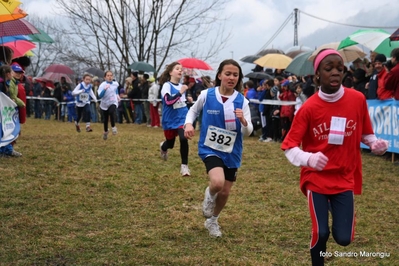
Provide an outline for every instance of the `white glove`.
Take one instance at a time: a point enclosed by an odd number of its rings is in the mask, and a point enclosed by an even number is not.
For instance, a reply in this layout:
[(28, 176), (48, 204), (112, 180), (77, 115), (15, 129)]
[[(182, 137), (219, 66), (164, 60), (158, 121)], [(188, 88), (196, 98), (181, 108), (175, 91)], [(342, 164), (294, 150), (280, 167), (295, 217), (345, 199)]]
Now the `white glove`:
[(371, 151), (371, 152), (377, 155), (382, 155), (387, 151), (388, 147), (388, 141), (381, 139), (379, 139), (375, 141), (370, 145)]
[(328, 161), (328, 159), (322, 152), (318, 152), (311, 155), (308, 160), (308, 166), (317, 170), (318, 171), (319, 171), (323, 170), (326, 165)]

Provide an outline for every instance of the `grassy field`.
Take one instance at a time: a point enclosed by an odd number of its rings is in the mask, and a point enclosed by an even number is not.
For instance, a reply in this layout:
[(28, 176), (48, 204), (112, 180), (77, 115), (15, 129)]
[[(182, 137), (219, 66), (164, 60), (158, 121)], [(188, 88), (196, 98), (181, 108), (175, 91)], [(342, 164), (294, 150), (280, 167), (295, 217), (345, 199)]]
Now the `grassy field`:
[[(159, 142), (163, 140), (163, 130), (128, 124), (118, 125), (119, 134), (115, 136), (110, 135), (107, 141), (102, 140), (102, 124), (93, 124), (94, 133), (76, 133), (73, 124), (54, 121), (28, 119), (15, 149), (23, 153), (23, 158), (0, 158), (0, 265), (280, 265), (310, 265), (309, 247), (310, 233), (310, 221), (305, 197), (298, 188), (299, 169), (289, 164), (279, 147), (279, 143), (258, 143), (258, 137), (245, 138), (243, 163), (228, 203), (219, 220), (224, 236), (219, 239), (211, 239), (204, 227), (201, 206), (204, 190), (207, 185), (207, 178), (204, 166), (197, 155), (197, 137), (190, 142), (189, 165), (193, 176), (184, 178), (179, 175), (180, 161), (178, 140), (175, 149), (169, 152), (169, 159), (166, 163), (159, 158)], [(349, 247), (339, 247), (330, 236), (327, 249), (334, 254), (327, 261), (326, 265), (399, 265), (399, 214), (398, 179), (399, 167), (384, 159), (363, 153), (364, 189), (363, 195), (356, 197), (356, 239)], [(390, 257), (364, 257), (359, 254), (363, 252), (388, 252)], [(357, 258), (336, 257), (333, 252), (358, 252)]]

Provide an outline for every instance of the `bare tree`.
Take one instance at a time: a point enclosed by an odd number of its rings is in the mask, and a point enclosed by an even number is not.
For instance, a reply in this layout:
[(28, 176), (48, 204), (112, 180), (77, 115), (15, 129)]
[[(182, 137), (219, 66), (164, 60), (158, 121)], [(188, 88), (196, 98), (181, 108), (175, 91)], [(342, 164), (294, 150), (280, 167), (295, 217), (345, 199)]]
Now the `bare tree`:
[(100, 1), (92, 0), (56, 0), (63, 15), (69, 18), (70, 26), (57, 30), (63, 32), (63, 41), (68, 40), (68, 45), (60, 52), (65, 59), (88, 66), (98, 67), (102, 69), (110, 69), (122, 75), (128, 71), (128, 66), (135, 61), (145, 61), (150, 63), (160, 72), (163, 65), (179, 57), (196, 57), (206, 60), (210, 60), (226, 45), (231, 33), (224, 33), (224, 18), (220, 16), (218, 11), (229, 1), (225, 0), (209, 0), (205, 1), (191, 0), (104, 0)]
[(38, 28), (42, 30), (50, 36), (54, 41), (53, 43), (37, 42), (34, 52), (35, 56), (31, 57), (31, 65), (27, 69), (27, 74), (35, 77), (44, 75), (44, 71), (50, 64), (65, 64), (75, 70), (75, 78), (79, 75), (86, 66), (79, 60), (75, 60), (74, 57), (64, 51), (68, 51), (73, 44), (68, 42), (68, 38), (65, 34), (66, 31), (62, 29), (65, 25), (54, 19), (46, 17), (41, 17), (33, 15), (29, 15), (29, 21)]

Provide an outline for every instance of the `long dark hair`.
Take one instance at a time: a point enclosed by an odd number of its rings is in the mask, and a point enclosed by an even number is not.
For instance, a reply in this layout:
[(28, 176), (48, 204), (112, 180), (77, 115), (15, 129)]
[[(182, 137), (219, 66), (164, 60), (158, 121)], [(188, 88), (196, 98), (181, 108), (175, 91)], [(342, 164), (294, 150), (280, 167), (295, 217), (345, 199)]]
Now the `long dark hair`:
[(6, 83), (6, 75), (12, 71), (11, 67), (8, 65), (2, 65), (4, 66), (0, 66), (0, 77), (2, 80), (2, 82), (0, 84), (0, 91), (6, 94), (8, 94), (8, 87)]
[(243, 85), (242, 78), (243, 80), (243, 75), (242, 70), (240, 66), (235, 60), (231, 59), (227, 59), (223, 61), (222, 61), (219, 66), (216, 74), (215, 81), (215, 86), (219, 86), (221, 85), (221, 81), (218, 77), (218, 75), (222, 73), (224, 66), (228, 65), (232, 65), (237, 67), (239, 70), (239, 77), (238, 82), (235, 88), (234, 89), (240, 92), (242, 91)]
[(169, 64), (161, 75), (159, 79), (159, 84), (162, 85), (166, 82), (169, 81), (170, 81), (171, 78), (170, 73), (174, 68), (176, 65), (182, 65), (178, 62), (174, 62), (170, 64)]
[(0, 62), (3, 64), (10, 65), (12, 60), (12, 57), (14, 53), (12, 49), (9, 47), (0, 45)]

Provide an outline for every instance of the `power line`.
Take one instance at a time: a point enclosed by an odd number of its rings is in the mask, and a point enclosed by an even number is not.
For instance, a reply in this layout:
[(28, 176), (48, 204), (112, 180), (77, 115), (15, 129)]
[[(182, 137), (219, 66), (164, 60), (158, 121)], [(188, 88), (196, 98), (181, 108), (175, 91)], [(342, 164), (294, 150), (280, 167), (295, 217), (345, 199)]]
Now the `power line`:
[(399, 26), (370, 26), (360, 25), (350, 24), (338, 22), (333, 21), (318, 17), (305, 12), (301, 10), (298, 11), (304, 14), (313, 18), (321, 20), (327, 22), (340, 25), (352, 27), (363, 28), (368, 28), (385, 29), (395, 29), (399, 28)]
[(262, 48), (256, 53), (258, 53), (267, 47), (280, 33), (288, 23), (292, 17), (293, 15), (293, 13), (290, 13), (290, 14), (287, 18), (274, 34), (267, 42), (266, 44), (262, 46)]

